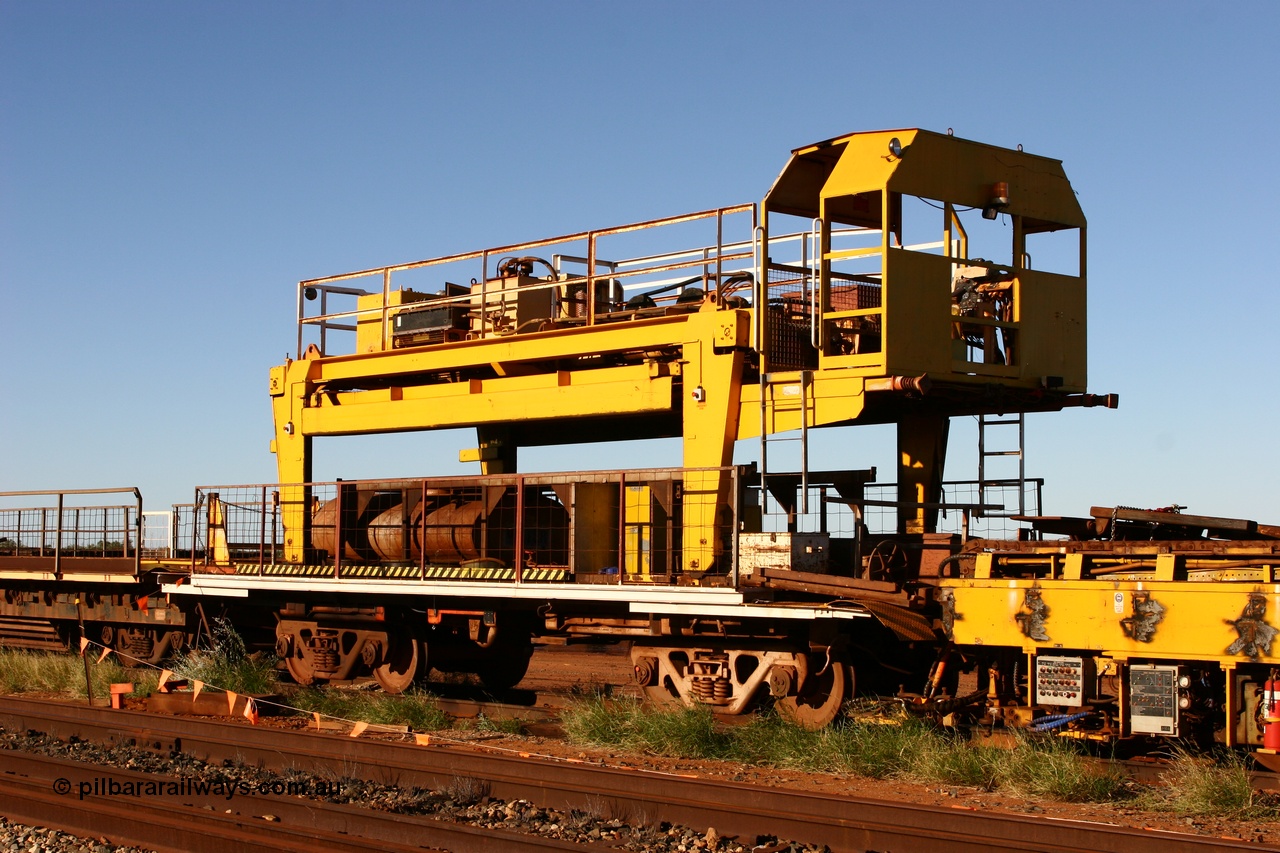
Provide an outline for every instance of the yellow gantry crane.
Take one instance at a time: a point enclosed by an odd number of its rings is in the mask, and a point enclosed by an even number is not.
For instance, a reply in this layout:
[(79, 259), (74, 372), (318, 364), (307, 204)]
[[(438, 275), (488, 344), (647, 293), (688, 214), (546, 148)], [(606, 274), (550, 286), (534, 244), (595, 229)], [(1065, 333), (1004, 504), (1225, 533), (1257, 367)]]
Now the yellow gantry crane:
[[(770, 437), (821, 427), (870, 423), (898, 425), (899, 533), (916, 536), (933, 530), (951, 416), (1055, 410), (1067, 406), (1115, 403), (1086, 393), (1085, 219), (1059, 161), (917, 129), (852, 134), (796, 149), (762, 202), (300, 282), (298, 358), (272, 369), (270, 377), (287, 559), (302, 562), (308, 514), (301, 487), (311, 479), (313, 437), (474, 426), (479, 446), (461, 454), (488, 474), (514, 473), (520, 446), (681, 436), (686, 469), (730, 466), (735, 440), (761, 439), (761, 474), (767, 485)], [(713, 530), (729, 479), (720, 473), (708, 488), (684, 496), (682, 572), (693, 580), (725, 571), (726, 551)], [(1030, 242), (1055, 232), (1059, 271), (1033, 267)], [(355, 351), (334, 352), (338, 332), (355, 332)], [(638, 255), (614, 253), (632, 244), (645, 250)], [(705, 237), (691, 245), (674, 241), (696, 233)]]

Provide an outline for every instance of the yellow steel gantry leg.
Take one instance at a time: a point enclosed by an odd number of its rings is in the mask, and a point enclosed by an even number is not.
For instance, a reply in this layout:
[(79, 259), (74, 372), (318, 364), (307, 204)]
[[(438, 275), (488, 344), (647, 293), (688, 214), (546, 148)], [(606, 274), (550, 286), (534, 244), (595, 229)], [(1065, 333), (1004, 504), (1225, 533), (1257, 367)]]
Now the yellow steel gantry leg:
[[(712, 341), (704, 338), (684, 345), (683, 464), (685, 468), (724, 468), (732, 464), (733, 446), (738, 433), (743, 355), (739, 348), (716, 353)], [(712, 569), (724, 552), (723, 542), (728, 532), (724, 525), (733, 524), (728, 509), (731, 478), (727, 471), (686, 473), (684, 501), (683, 567), (686, 572), (704, 572)]]
[(305, 485), (312, 481), (312, 438), (303, 432), (301, 420), (309, 364), (306, 360), (292, 361), (271, 370), (270, 379), (275, 432), (271, 447), (276, 456), (280, 489), (280, 517), (284, 532), (283, 555), (286, 562), (299, 563), (305, 562), (305, 551), (310, 515), (310, 488)]
[(924, 505), (940, 503), (943, 470), (948, 440), (950, 419), (945, 415), (927, 414), (914, 414), (902, 418), (897, 425), (898, 470), (897, 475), (897, 500), (915, 505), (898, 506), (898, 532), (904, 534), (936, 533), (938, 510)]

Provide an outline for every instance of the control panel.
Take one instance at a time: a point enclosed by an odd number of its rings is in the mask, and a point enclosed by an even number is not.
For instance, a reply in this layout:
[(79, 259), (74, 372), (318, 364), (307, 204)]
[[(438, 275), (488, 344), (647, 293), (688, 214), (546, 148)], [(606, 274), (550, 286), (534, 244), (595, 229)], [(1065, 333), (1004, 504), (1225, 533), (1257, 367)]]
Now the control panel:
[(1131, 733), (1170, 736), (1178, 736), (1178, 667), (1169, 665), (1133, 665), (1129, 671), (1129, 725)]
[(1079, 707), (1092, 698), (1095, 680), (1093, 659), (1067, 656), (1037, 656), (1035, 667), (1036, 704)]

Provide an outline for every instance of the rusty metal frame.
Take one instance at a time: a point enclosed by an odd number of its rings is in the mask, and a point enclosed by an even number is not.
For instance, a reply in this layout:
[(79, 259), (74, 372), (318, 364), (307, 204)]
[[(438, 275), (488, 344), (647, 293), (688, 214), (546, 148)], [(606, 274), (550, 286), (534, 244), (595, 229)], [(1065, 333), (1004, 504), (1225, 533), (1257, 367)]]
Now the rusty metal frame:
[[(134, 526), (135, 546), (133, 550), (134, 573), (137, 577), (141, 572), (141, 561), (143, 526), (143, 495), (138, 487), (120, 487), (118, 488), (63, 490), (13, 491), (0, 493), (0, 498), (21, 497), (44, 497), (57, 496), (57, 526), (55, 531), (54, 568), (55, 575), (62, 575), (62, 554), (63, 514), (66, 496), (116, 494), (131, 494), (136, 498)], [(124, 538), (124, 554), (129, 555), (127, 534)], [(127, 533), (127, 517), (126, 525), (121, 531)], [(94, 507), (104, 509), (113, 507)]]
[[(525, 561), (521, 545), (525, 526), (526, 493), (527, 487), (549, 487), (576, 482), (618, 485), (618, 585), (623, 583), (623, 561), (626, 548), (626, 489), (629, 484), (660, 480), (686, 480), (689, 475), (728, 474), (730, 483), (726, 497), (736, 520), (740, 515), (741, 490), (745, 487), (739, 466), (704, 468), (669, 467), (646, 469), (621, 469), (523, 474), (467, 475), (387, 479), (345, 480), (297, 484), (309, 494), (318, 487), (334, 487), (333, 500), (342, 501), (342, 496), (362, 491), (398, 491), (425, 496), (428, 489), (450, 488), (515, 490), (516, 500), (513, 535), (517, 544), (513, 565), (515, 585), (525, 583)], [(258, 512), (255, 542), (250, 540), (239, 542), (256, 549), (258, 555), (257, 576), (263, 576), (268, 552), (276, 559), (276, 494), (268, 484), (242, 484), (236, 485), (202, 486), (197, 489), (197, 505), (207, 503), (210, 496), (217, 495), (223, 514), (224, 529), (232, 527), (226, 514), (230, 508), (247, 509)], [(343, 580), (345, 513), (337, 511), (334, 522), (334, 554), (331, 561), (333, 580)], [(192, 572), (200, 573), (220, 564), (207, 543), (202, 558), (198, 556), (194, 532), (191, 562)], [(428, 560), (424, 549), (416, 559), (415, 580), (427, 581)], [(419, 536), (425, 540), (427, 516), (424, 512), (417, 522)], [(237, 494), (241, 499), (226, 500), (223, 496)], [(253, 500), (246, 504), (242, 498), (254, 494)], [(267, 528), (269, 522), (272, 528), (269, 547)], [(732, 548), (736, 556), (737, 540), (734, 535)]]

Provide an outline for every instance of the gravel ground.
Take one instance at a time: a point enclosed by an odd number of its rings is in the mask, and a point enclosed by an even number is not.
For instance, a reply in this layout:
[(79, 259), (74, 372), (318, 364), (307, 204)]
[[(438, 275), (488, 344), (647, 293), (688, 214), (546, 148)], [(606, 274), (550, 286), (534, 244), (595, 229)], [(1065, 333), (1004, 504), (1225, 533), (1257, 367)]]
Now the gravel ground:
[[(487, 785), (478, 779), (457, 778), (445, 790), (408, 789), (357, 779), (338, 777), (314, 777), (294, 771), (276, 774), (227, 761), (220, 765), (208, 765), (183, 752), (165, 756), (121, 745), (107, 747), (84, 741), (66, 742), (43, 735), (22, 734), (0, 730), (0, 749), (17, 750), (129, 770), (187, 778), (221, 786), (257, 786), (281, 781), (304, 785), (310, 790), (323, 787), (332, 793), (309, 795), (316, 799), (401, 814), (421, 815), (480, 827), (527, 833), (585, 844), (604, 842), (623, 850), (686, 853), (711, 850), (717, 853), (782, 853), (826, 853), (826, 846), (810, 846), (769, 837), (742, 839), (721, 837), (713, 827), (695, 828), (653, 822), (614, 803), (602, 802), (588, 810), (567, 812), (541, 808), (524, 800), (504, 801), (489, 797)], [(99, 849), (94, 842), (48, 831), (17, 828), (30, 839), (26, 846), (10, 846), (3, 849), (56, 853)], [(103, 851), (132, 850), (101, 845)]]
[(7, 853), (147, 853), (143, 849), (113, 845), (102, 839), (86, 839), (55, 830), (39, 827), (31, 827), (11, 822), (0, 816), (0, 851)]

